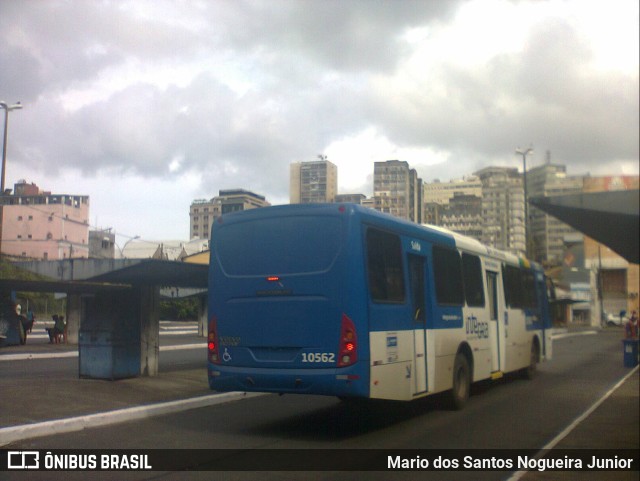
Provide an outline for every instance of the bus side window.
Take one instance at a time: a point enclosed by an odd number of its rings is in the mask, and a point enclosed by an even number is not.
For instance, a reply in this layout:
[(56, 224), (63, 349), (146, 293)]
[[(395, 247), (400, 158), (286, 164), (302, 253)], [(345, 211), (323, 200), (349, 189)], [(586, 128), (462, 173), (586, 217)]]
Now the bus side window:
[(517, 267), (507, 265), (503, 265), (503, 284), (505, 295), (505, 300), (508, 307), (519, 309), (524, 308), (524, 300), (523, 283), (521, 270)]
[(464, 289), (467, 305), (471, 307), (484, 307), (485, 303), (484, 294), (482, 272), (480, 260), (479, 256), (462, 253), (462, 260), (464, 280)]
[(533, 273), (530, 271), (521, 270), (521, 275), (522, 273), (523, 295), (524, 307), (529, 308), (537, 308), (537, 299), (535, 281)]
[(436, 293), (438, 304), (455, 306), (464, 304), (464, 295), (460, 254), (457, 250), (435, 246), (433, 248), (433, 263)]
[(404, 302), (405, 294), (401, 242), (399, 236), (375, 229), (369, 228), (366, 236), (368, 277), (370, 294), (374, 302), (385, 302), (400, 303)]

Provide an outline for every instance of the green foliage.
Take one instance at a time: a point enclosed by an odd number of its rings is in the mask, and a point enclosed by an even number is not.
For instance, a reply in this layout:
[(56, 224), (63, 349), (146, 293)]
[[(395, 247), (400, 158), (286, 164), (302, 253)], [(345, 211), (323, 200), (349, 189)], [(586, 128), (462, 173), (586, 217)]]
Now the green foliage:
[(160, 303), (160, 319), (167, 320), (196, 320), (198, 317), (198, 300), (195, 298), (187, 298), (185, 299), (163, 300)]
[(2, 257), (0, 257), (0, 279), (8, 279), (31, 280), (42, 280), (43, 277), (31, 272), (21, 269)]
[[(66, 298), (56, 300), (54, 295), (50, 293), (36, 292), (16, 292), (16, 301), (23, 307), (23, 313), (26, 314), (27, 308), (31, 308), (34, 312), (37, 318), (44, 318), (48, 319), (52, 314), (64, 314), (66, 311)], [(43, 280), (45, 278), (29, 271), (19, 268), (4, 258), (0, 257), (0, 279), (37, 280)]]

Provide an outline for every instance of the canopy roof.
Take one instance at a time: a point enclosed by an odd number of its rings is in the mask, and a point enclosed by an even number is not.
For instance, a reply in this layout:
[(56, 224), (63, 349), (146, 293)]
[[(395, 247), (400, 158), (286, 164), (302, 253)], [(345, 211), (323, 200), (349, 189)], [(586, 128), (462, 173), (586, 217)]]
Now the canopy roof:
[(639, 190), (625, 190), (619, 191), (575, 194), (562, 196), (530, 198), (530, 203), (534, 206), (564, 222), (579, 231), (610, 248), (631, 263), (636, 264), (640, 263), (639, 242), (640, 233), (639, 228), (640, 201)]

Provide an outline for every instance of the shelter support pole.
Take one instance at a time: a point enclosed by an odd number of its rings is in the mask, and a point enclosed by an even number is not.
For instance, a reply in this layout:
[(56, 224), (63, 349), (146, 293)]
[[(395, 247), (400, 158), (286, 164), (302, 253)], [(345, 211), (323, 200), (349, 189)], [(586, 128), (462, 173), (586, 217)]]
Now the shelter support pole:
[(82, 299), (80, 294), (68, 294), (67, 297), (66, 313), (67, 331), (67, 342), (70, 344), (78, 344), (80, 324), (81, 324), (82, 312)]
[(139, 314), (140, 328), (140, 374), (147, 376), (154, 376), (158, 375), (159, 356), (159, 309), (160, 291), (159, 287), (153, 286), (143, 286), (138, 288), (139, 294)]

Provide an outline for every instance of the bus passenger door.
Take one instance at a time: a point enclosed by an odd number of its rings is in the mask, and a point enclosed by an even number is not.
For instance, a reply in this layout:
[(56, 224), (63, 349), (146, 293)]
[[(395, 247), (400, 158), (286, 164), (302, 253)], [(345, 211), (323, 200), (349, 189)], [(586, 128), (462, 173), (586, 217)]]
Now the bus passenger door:
[(498, 272), (486, 271), (487, 291), (489, 310), (489, 328), (490, 344), (492, 364), (491, 372), (495, 373), (501, 370), (500, 353), (500, 329), (499, 316), (498, 293)]
[(417, 255), (408, 255), (409, 267), (409, 277), (412, 307), (414, 342), (414, 364), (415, 368), (414, 383), (414, 394), (422, 393), (427, 391), (426, 340), (426, 321), (425, 284), (425, 269), (426, 265), (425, 258)]

